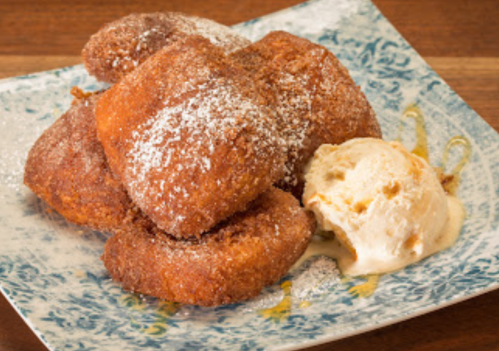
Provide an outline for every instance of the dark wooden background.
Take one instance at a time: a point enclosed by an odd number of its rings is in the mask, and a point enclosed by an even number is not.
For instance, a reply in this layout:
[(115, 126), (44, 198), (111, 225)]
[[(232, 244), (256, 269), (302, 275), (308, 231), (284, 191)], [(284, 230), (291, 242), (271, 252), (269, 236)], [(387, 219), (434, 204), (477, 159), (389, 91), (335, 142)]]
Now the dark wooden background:
[[(167, 1), (151, 0), (96, 0), (74, 1), (36, 0), (0, 0), (0, 78), (13, 76), (80, 63), (79, 53), (90, 35), (104, 23), (133, 12), (180, 11), (205, 17), (230, 25), (272, 12), (301, 2), (301, 0), (213, 0), (209, 1), (193, 0), (171, 0)], [(461, 97), (499, 132), (499, 0), (374, 0), (375, 3), (400, 32)], [(331, 350), (339, 351), (378, 350), (434, 351), (453, 350), (499, 350), (499, 290), (405, 322), (360, 335), (308, 349), (308, 351)], [(0, 295), (0, 351), (45, 351), (44, 347), (4, 298)]]

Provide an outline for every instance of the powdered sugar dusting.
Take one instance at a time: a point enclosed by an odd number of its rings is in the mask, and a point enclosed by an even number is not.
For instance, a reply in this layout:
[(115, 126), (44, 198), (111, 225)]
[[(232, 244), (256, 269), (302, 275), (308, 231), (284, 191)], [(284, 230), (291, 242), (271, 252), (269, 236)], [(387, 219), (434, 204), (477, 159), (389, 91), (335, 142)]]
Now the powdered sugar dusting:
[(237, 61), (257, 77), (260, 86), (265, 93), (274, 96), (273, 102), (276, 120), (287, 143), (286, 149), (287, 159), (284, 178), (279, 182), (279, 186), (292, 191), (296, 197), (300, 197), (304, 181), (303, 173), (309, 160), (318, 146), (324, 143), (339, 143), (357, 136), (367, 136), (380, 137), (380, 132), (373, 112), (364, 96), (349, 76), (348, 72), (334, 56), (325, 48), (284, 32), (272, 32), (258, 42), (233, 54)]
[(90, 74), (96, 75), (98, 79), (114, 83), (128, 73), (132, 71), (149, 57), (162, 48), (191, 35), (200, 35), (208, 39), (215, 45), (221, 47), (225, 52), (229, 53), (250, 44), (250, 41), (238, 34), (230, 28), (210, 20), (173, 12), (155, 13), (132, 14), (110, 23), (91, 37), (83, 51), (83, 60)]
[(301, 76), (284, 72), (277, 83), (280, 89), (279, 101), (276, 112), (277, 111), (281, 124), (282, 132), (286, 141), (286, 151), (288, 155), (288, 160), (285, 166), (285, 171), (284, 182), (293, 186), (297, 185), (298, 181), (295, 169), (295, 165), (300, 156), (310, 123), (309, 118), (312, 112), (312, 93), (307, 89), (301, 89), (297, 95), (296, 87), (307, 87), (309, 78), (307, 75)]
[[(311, 259), (303, 264), (304, 267), (299, 267), (293, 275), (291, 293), (293, 305), (297, 307), (302, 302), (314, 302), (322, 297), (340, 284), (340, 279), (341, 275), (334, 260), (323, 256)], [(247, 301), (241, 311), (244, 313), (249, 313), (268, 308), (273, 307), (281, 301), (284, 295), (282, 289), (276, 289), (274, 288), (259, 295), (257, 298)]]
[(194, 29), (191, 33), (188, 30), (188, 34), (197, 34), (209, 39), (211, 43), (217, 46), (226, 48), (227, 54), (252, 43), (248, 39), (244, 38), (228, 27), (208, 19), (202, 18), (193, 18)]
[[(237, 88), (230, 81), (216, 86), (213, 81), (198, 86), (194, 95), (178, 104), (171, 103), (179, 96), (169, 96), (164, 103), (165, 107), (133, 133), (133, 146), (127, 156), (133, 166), (129, 168), (132, 176), (128, 176), (130, 190), (136, 195), (135, 200), (138, 204), (151, 196), (161, 197), (161, 193), (152, 193), (151, 187), (164, 189), (165, 183), (149, 184), (151, 172), (161, 173), (166, 172), (170, 181), (194, 172), (205, 173), (212, 171), (212, 157), (221, 143), (230, 143), (244, 130), (251, 130), (247, 135), (250, 143), (254, 145), (254, 157), (268, 157), (269, 148), (282, 147), (283, 142), (278, 135), (275, 125), (269, 121), (265, 110), (252, 99), (241, 95)], [(169, 196), (172, 201), (187, 196), (188, 192), (180, 186), (175, 186)]]

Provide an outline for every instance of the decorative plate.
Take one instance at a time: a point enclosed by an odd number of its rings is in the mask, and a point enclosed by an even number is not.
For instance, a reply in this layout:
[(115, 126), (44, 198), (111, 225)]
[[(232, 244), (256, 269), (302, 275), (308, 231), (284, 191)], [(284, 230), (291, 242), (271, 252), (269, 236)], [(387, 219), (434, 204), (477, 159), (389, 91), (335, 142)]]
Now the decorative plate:
[(68, 108), (71, 100), (70, 87), (77, 85), (86, 90), (97, 90), (103, 86), (89, 77), (81, 65), (0, 81), (1, 118), (0, 191), (0, 282), (3, 293), (50, 350), (138, 350), (144, 348), (168, 350), (290, 350), (337, 339), (400, 321), (445, 306), (499, 287), (499, 196), (499, 136), (446, 85), (368, 0), (315, 0), (234, 27), (254, 41), (272, 30), (285, 30), (323, 45), (335, 53), (364, 91), (376, 111), (386, 140), (400, 139), (410, 148), (425, 139), (415, 131), (426, 129), (430, 161), (433, 166), (445, 166), (460, 182), (457, 194), (465, 206), (467, 215), (459, 240), (452, 248), (393, 274), (349, 280), (342, 279), (333, 260), (323, 256), (310, 258), (303, 265), (292, 270), (280, 283), (265, 289), (259, 297), (248, 302), (215, 308), (183, 306), (127, 293), (110, 280), (99, 258), (107, 235), (70, 224), (34, 196), (23, 184), (23, 169), (28, 150), (43, 131)]

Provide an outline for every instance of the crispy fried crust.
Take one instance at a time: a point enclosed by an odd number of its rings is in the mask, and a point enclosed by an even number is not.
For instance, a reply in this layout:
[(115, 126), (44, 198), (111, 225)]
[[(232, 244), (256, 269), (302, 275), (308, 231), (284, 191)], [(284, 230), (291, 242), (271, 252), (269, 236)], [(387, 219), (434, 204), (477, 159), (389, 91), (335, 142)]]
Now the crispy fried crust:
[(284, 160), (283, 145), (274, 121), (269, 115), (265, 100), (261, 98), (252, 79), (248, 77), (246, 72), (226, 57), (221, 49), (200, 36), (192, 36), (161, 50), (103, 94), (96, 107), (98, 136), (103, 145), (110, 167), (119, 176), (133, 201), (163, 230), (178, 237), (188, 237), (206, 232), (222, 220), (239, 211), (281, 177)]
[(29, 152), (25, 170), (24, 183), (35, 193), (69, 221), (96, 229), (108, 231), (120, 225), (124, 219), (131, 205), (130, 201), (119, 181), (108, 168), (104, 152), (97, 138), (95, 120), (94, 109), (99, 93), (87, 97), (82, 96), (74, 100), (69, 110), (63, 115), (48, 129), (41, 136)]
[(91, 38), (82, 51), (83, 62), (88, 72), (99, 80), (110, 83), (115, 83), (160, 49), (192, 34), (198, 34), (209, 39), (214, 44), (221, 47), (228, 53), (250, 44), (249, 40), (240, 36), (228, 27), (207, 19), (187, 15), (180, 13), (168, 12), (164, 13), (132, 14), (105, 25), (95, 34)]
[(292, 195), (275, 188), (271, 188), (252, 203), (248, 211), (235, 215), (199, 239), (189, 241), (176, 239), (167, 235), (142, 221), (137, 221), (130, 227), (119, 231), (107, 241), (102, 259), (113, 280), (121, 282), (125, 289), (150, 295), (171, 301), (206, 306), (213, 306), (238, 302), (257, 296), (263, 287), (273, 283), (283, 276), (305, 251), (315, 228), (315, 222)]
[(272, 104), (282, 133), (288, 144), (288, 157), (285, 177), (279, 182), (279, 186), (286, 190), (291, 190), (296, 197), (301, 198), (304, 182), (303, 173), (306, 165), (317, 148), (324, 143), (337, 144), (356, 137), (381, 137), (381, 131), (373, 111), (364, 95), (351, 78), (347, 70), (330, 51), (319, 45), (285, 32), (272, 32), (256, 43), (235, 52), (231, 56), (254, 76), (267, 99), (273, 99)]

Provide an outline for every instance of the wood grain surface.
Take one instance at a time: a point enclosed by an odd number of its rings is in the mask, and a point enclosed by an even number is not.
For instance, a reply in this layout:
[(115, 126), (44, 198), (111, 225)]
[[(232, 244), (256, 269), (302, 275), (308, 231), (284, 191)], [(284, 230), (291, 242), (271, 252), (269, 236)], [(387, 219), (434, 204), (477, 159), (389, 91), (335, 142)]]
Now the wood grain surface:
[[(63, 1), (49, 0), (0, 0), (0, 79), (80, 63), (79, 53), (90, 35), (104, 23), (133, 12), (180, 11), (210, 18), (228, 25), (237, 23), (297, 4), (302, 0), (214, 0), (210, 1), (190, 0), (107, 0)], [(373, 0), (383, 13), (447, 83), (474, 109), (499, 132), (499, 0)], [(311, 351), (407, 350), (411, 351), (486, 350), (499, 350), (499, 290), (426, 315), (364, 334), (307, 349)], [(0, 294), (0, 351), (45, 351), (47, 350)]]

